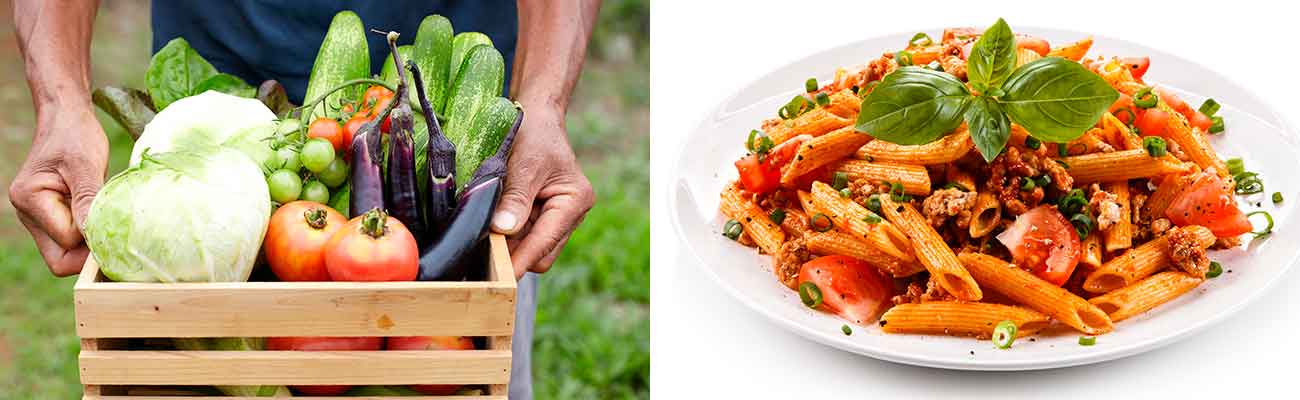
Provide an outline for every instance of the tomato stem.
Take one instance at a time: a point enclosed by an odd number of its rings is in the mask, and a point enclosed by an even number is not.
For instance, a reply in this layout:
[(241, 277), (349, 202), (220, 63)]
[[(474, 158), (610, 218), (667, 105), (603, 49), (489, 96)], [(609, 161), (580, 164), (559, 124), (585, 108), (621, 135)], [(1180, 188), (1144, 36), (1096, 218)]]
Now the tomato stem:
[(308, 225), (314, 229), (319, 230), (325, 228), (327, 224), (326, 219), (327, 212), (323, 209), (314, 207), (304, 212), (304, 218)]
[(361, 226), (361, 231), (366, 234), (376, 239), (383, 237), (387, 230), (386, 224), (386, 220), (388, 216), (386, 212), (379, 208), (373, 208), (364, 215)]

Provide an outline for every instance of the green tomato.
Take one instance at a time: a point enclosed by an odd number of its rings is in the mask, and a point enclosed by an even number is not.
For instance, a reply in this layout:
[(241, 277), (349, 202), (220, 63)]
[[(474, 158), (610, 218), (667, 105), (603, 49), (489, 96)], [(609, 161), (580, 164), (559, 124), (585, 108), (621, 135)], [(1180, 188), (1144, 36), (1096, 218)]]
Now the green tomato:
[(312, 138), (303, 144), (299, 157), (303, 166), (313, 173), (318, 173), (325, 170), (329, 164), (335, 157), (333, 146), (328, 140), (321, 138)]
[(277, 127), (277, 134), (281, 136), (285, 136), (297, 131), (301, 128), (301, 124), (298, 119), (288, 118), (279, 121)]
[(297, 172), (301, 167), (299, 160), (299, 153), (289, 146), (284, 146), (277, 150), (276, 150), (272, 168), (277, 169), (283, 169)]
[(304, 200), (325, 204), (329, 202), (330, 194), (326, 185), (317, 180), (310, 180), (303, 185), (301, 199)]
[(268, 188), (273, 201), (284, 204), (298, 199), (302, 191), (302, 181), (294, 170), (280, 169), (271, 174), (267, 179)]
[(336, 188), (346, 181), (349, 176), (349, 167), (342, 158), (338, 157), (331, 161), (325, 169), (316, 174), (320, 181), (329, 187)]

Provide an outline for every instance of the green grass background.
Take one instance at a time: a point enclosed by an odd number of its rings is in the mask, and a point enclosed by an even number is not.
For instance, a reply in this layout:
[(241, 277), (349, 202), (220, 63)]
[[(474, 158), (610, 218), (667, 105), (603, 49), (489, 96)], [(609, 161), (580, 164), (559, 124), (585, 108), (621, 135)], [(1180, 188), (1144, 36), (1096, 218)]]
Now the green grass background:
[[(570, 139), (599, 199), (550, 272), (542, 276), (534, 348), (534, 388), (539, 399), (574, 399), (578, 398), (637, 399), (649, 398), (649, 226), (648, 211), (649, 99), (648, 0), (605, 1), (568, 118)], [(80, 396), (76, 358), (80, 345), (73, 329), (72, 286), (75, 278), (52, 278), (6, 197), (0, 204), (0, 399), (68, 399)], [(141, 87), (149, 54), (148, 1), (111, 1), (102, 3), (95, 27), (92, 80), (94, 85), (120, 84)], [(5, 110), (0, 119), (0, 184), (6, 189), (26, 154), (34, 127), (34, 116), (14, 35), (10, 0), (0, 0), (0, 104)], [(119, 127), (101, 115), (112, 146), (110, 175), (122, 169), (130, 155), (131, 141)]]

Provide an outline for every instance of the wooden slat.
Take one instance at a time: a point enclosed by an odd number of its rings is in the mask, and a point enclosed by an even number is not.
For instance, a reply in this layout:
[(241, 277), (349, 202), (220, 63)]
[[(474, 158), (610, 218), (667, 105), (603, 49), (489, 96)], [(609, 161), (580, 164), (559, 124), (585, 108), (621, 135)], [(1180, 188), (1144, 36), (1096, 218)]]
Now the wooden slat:
[[(490, 238), (491, 242), (491, 267), (489, 279), (495, 282), (507, 282), (513, 287), (516, 283), (514, 272), (504, 235), (492, 234)], [(492, 350), (511, 351), (512, 341), (512, 336), (507, 335), (503, 336), (488, 336), (488, 348)], [(487, 392), (491, 395), (507, 396), (509, 391), (508, 381), (503, 383), (490, 385)]]
[[(99, 351), (99, 346), (98, 339), (81, 339), (80, 350), (79, 354), (88, 352)], [(97, 396), (103, 393), (99, 385), (87, 385), (83, 385), (83, 396)], [(81, 285), (82, 277), (79, 277), (77, 285)]]
[(446, 384), (496, 384), (509, 382), (510, 351), (486, 350), (460, 351), (453, 350), (423, 351), (327, 351), (313, 352), (291, 351), (96, 351), (82, 352), (79, 358), (82, 384), (117, 385), (310, 385), (333, 384), (363, 385)]
[(479, 336), (510, 335), (513, 329), (514, 285), (493, 282), (279, 282), (197, 283), (161, 284), (97, 282), (74, 291), (78, 336), (85, 338), (112, 337), (251, 337), (284, 336)]

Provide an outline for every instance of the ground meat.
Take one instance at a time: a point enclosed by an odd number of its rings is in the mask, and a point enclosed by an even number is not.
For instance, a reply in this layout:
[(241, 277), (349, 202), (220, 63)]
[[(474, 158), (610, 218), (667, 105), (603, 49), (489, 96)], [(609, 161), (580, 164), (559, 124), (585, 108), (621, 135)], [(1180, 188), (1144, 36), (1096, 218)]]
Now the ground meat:
[(904, 293), (899, 295), (894, 296), (890, 299), (895, 305), (902, 304), (912, 304), (921, 302), (921, 298), (924, 293), (924, 291), (918, 283), (912, 282), (907, 287)]
[(927, 280), (924, 290), (918, 282), (914, 281), (909, 284), (906, 290), (903, 294), (894, 296), (891, 300), (894, 304), (917, 303), (921, 303), (939, 301), (954, 301), (956, 299), (945, 291), (934, 279)]
[(962, 44), (954, 43), (950, 43), (945, 45), (943, 52), (939, 60), (944, 71), (953, 75), (964, 82), (967, 78), (967, 61), (961, 57), (962, 48)]
[(894, 57), (894, 53), (886, 53), (879, 58), (869, 62), (867, 67), (869, 80), (868, 81), (881, 79), (898, 68), (898, 64)]
[(1172, 224), (1167, 218), (1161, 218), (1151, 222), (1150, 227), (1150, 232), (1153, 238), (1162, 236), (1171, 228)]
[(1166, 140), (1166, 149), (1168, 153), (1172, 154), (1176, 158), (1185, 161), (1189, 160), (1188, 156), (1185, 153), (1177, 143), (1177, 142), (1170, 140)]
[(1107, 230), (1112, 225), (1120, 221), (1122, 208), (1117, 202), (1118, 198), (1115, 195), (1100, 189), (1099, 185), (1094, 183), (1090, 187), (1091, 196), (1089, 206), (1096, 218), (1098, 230)]
[(1198, 246), (1196, 235), (1184, 229), (1177, 229), (1168, 234), (1169, 248), (1169, 256), (1172, 262), (1179, 268), (1194, 276), (1200, 277), (1204, 276), (1209, 266), (1210, 261), (1204, 248)]
[(802, 237), (784, 242), (774, 256), (773, 261), (773, 271), (779, 281), (786, 286), (792, 289), (797, 289), (798, 283), (798, 276), (801, 266), (812, 258), (812, 254), (807, 248)]
[(1031, 178), (1046, 174), (1051, 178), (1053, 186), (1062, 191), (1069, 191), (1073, 184), (1073, 179), (1063, 167), (1046, 155), (1042, 150), (1022, 152), (1016, 147), (1010, 146), (991, 163), (987, 186), (993, 189), (1004, 206), (1004, 210), (1013, 215), (1019, 215), (1038, 205), (1045, 195), (1044, 188), (1035, 186), (1033, 190), (1021, 190), (1021, 178)]
[(1132, 211), (1131, 221), (1142, 221), (1142, 216), (1140, 210), (1143, 208), (1148, 197), (1146, 194), (1132, 194), (1130, 201), (1130, 208)]
[(938, 227), (943, 225), (949, 217), (957, 216), (957, 224), (969, 226), (970, 212), (976, 196), (975, 192), (968, 192), (953, 188), (936, 190), (925, 199), (922, 205), (922, 211), (932, 226)]

